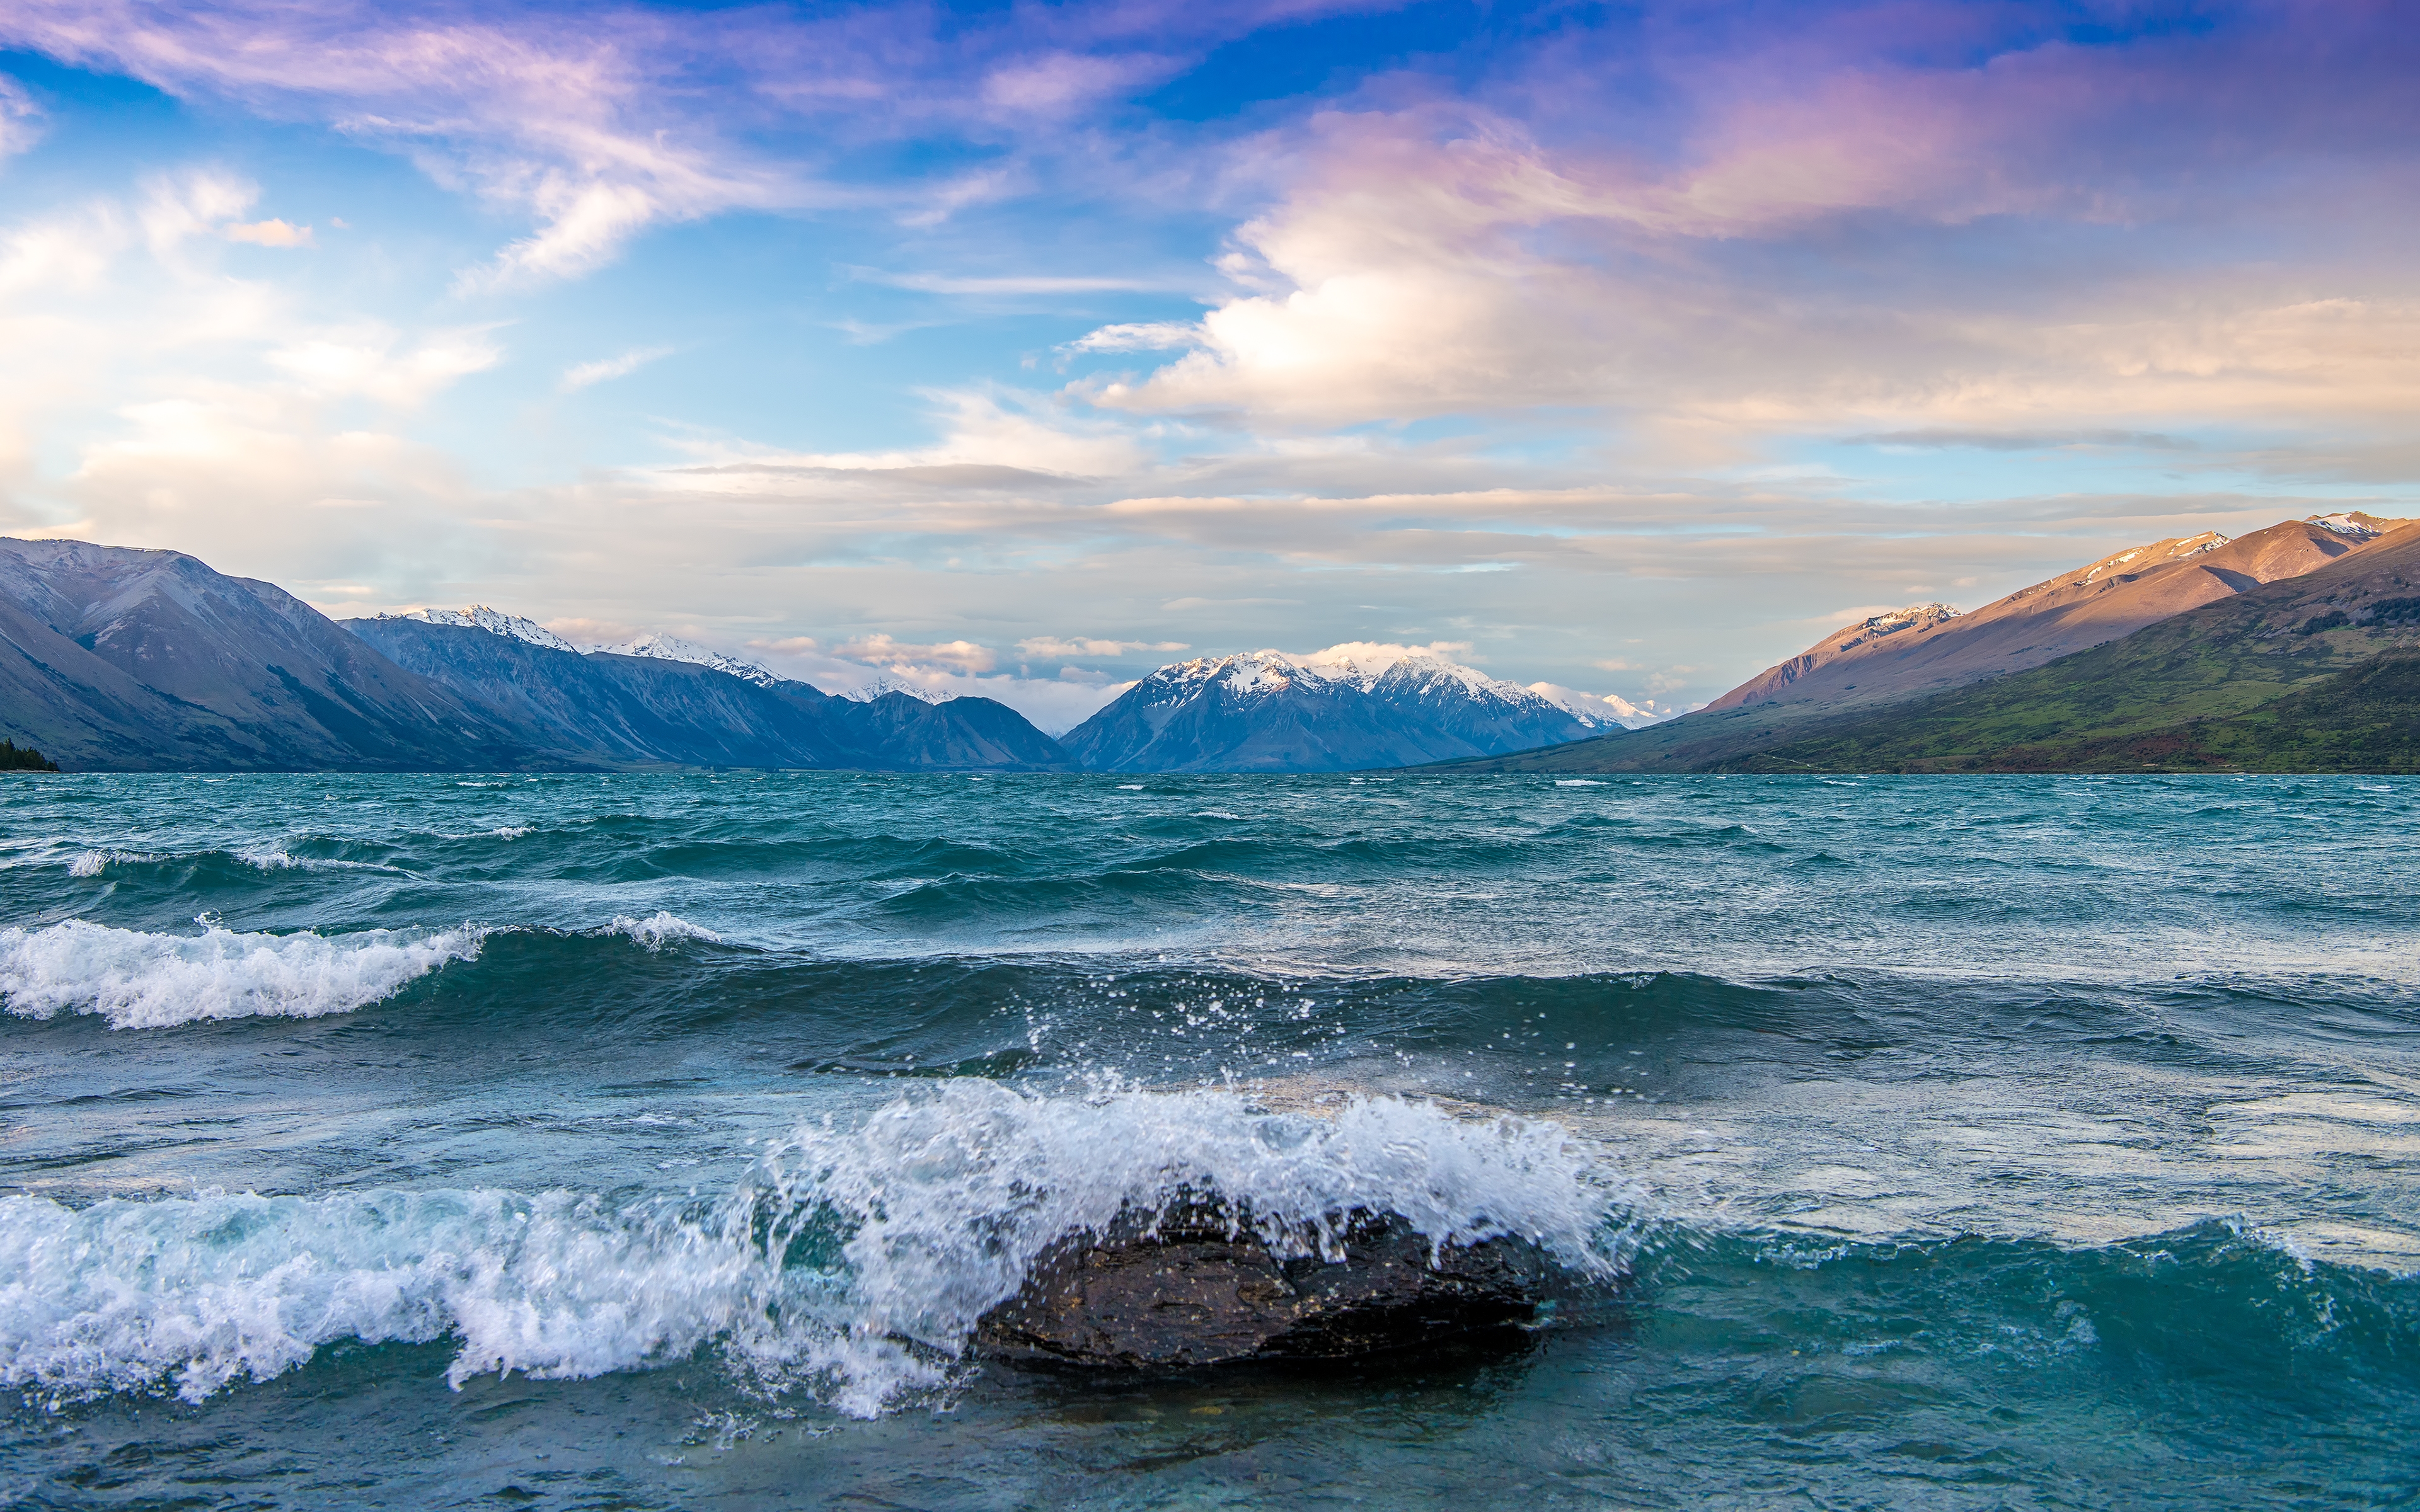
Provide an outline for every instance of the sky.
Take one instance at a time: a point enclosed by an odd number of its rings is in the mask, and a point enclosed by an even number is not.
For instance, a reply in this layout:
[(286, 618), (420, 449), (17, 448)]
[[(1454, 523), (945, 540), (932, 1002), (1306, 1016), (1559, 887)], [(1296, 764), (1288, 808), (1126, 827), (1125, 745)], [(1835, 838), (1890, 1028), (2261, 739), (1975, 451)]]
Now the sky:
[(224, 572), (275, 581), (334, 617), (485, 602), (586, 642), (669, 632), (835, 688), (879, 675), (997, 697), (1062, 730), (1152, 667), (1188, 656), (1358, 642), (1431, 646), (1496, 675), (1686, 709), (1866, 613), (1935, 599), (1966, 608), (2133, 543), (2343, 509), (2420, 515), (2420, 21), (2394, 3), (1467, 3), (1368, 0), (787, 6), (14, 0), (0, 8), (0, 532), (190, 551)]

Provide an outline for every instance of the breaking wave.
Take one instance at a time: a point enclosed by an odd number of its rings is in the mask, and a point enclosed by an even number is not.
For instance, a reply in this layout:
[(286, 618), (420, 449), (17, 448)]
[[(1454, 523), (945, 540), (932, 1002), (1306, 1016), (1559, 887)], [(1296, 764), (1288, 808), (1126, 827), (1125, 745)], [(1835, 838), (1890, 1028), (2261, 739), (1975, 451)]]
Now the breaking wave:
[(0, 928), (0, 997), (16, 1016), (45, 1020), (64, 1011), (101, 1015), (113, 1028), (162, 1028), (202, 1020), (260, 1016), (310, 1017), (352, 1011), (390, 996), (407, 984), (454, 961), (475, 960), (488, 932), (471, 925), (436, 933), (380, 929), (341, 935), (244, 933), (211, 925), (200, 935), (171, 935), (118, 929), (73, 919), (38, 929)]
[(660, 910), (649, 918), (639, 918), (628, 916), (616, 916), (602, 933), (628, 937), (651, 951), (660, 950), (665, 945), (681, 940), (695, 940), (709, 943), (721, 943), (722, 936), (712, 930), (691, 923), (667, 911)]
[(715, 1347), (741, 1383), (768, 1396), (804, 1389), (840, 1412), (865, 1417), (953, 1378), (978, 1318), (1016, 1291), (1032, 1259), (1062, 1236), (1103, 1228), (1124, 1210), (1156, 1211), (1184, 1192), (1214, 1189), (1242, 1204), (1280, 1249), (1333, 1251), (1342, 1215), (1357, 1207), (1397, 1211), (1435, 1245), (1523, 1235), (1583, 1278), (1618, 1274), (1636, 1232), (1635, 1195), (1570, 1133), (1551, 1123), (1457, 1118), (1431, 1104), (1383, 1098), (1352, 1101), (1326, 1117), (1268, 1111), (1224, 1091), (1045, 1098), (962, 1079), (899, 1099), (854, 1128), (808, 1127), (767, 1150), (748, 1178), (711, 1203), (613, 1208), (593, 1194), (479, 1191), (105, 1200), (77, 1211), (39, 1196), (0, 1197), (0, 1273), (23, 1279), (0, 1290), (0, 1381), (56, 1404), (116, 1391), (171, 1389), (190, 1400), (296, 1367), (329, 1343), (458, 1341), (452, 1383), (491, 1371), (563, 1379), (648, 1367)]

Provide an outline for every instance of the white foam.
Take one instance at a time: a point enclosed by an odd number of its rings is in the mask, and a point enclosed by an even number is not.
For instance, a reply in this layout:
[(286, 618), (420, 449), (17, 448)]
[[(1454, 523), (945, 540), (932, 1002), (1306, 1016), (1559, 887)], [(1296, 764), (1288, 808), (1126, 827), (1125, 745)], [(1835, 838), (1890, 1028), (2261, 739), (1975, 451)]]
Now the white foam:
[(234, 853), (237, 859), (263, 872), (292, 870), (316, 871), (367, 871), (397, 875), (409, 874), (396, 868), (377, 863), (334, 858), (294, 856), (280, 844), (264, 842)]
[(1263, 1112), (1230, 1092), (1130, 1093), (1093, 1100), (1032, 1096), (969, 1078), (896, 1101), (851, 1133), (808, 1131), (767, 1157), (793, 1213), (820, 1208), (845, 1214), (857, 1230), (844, 1250), (851, 1270), (849, 1350), (838, 1354), (834, 1406), (868, 1415), (922, 1380), (893, 1341), (904, 1337), (940, 1353), (958, 1353), (982, 1314), (1016, 1292), (1033, 1258), (1064, 1235), (1105, 1229), (1125, 1209), (1155, 1211), (1181, 1191), (1213, 1191), (1249, 1206), (1263, 1237), (1286, 1253), (1335, 1252), (1341, 1217), (1357, 1207), (1399, 1213), (1435, 1246), (1519, 1234), (1579, 1273), (1608, 1276), (1623, 1264), (1626, 1239), (1608, 1225), (1637, 1194), (1609, 1181), (1600, 1158), (1558, 1124), (1457, 1119), (1428, 1103), (1356, 1098), (1328, 1118)]
[(1582, 779), (1557, 779), (1554, 785), (1560, 787), (1591, 787), (1607, 785), (1600, 780)]
[(91, 849), (79, 854), (70, 862), (69, 872), (72, 877), (88, 878), (101, 876), (110, 865), (159, 859), (152, 854), (114, 850)]
[(113, 1028), (158, 1028), (201, 1020), (266, 1016), (309, 1017), (352, 1011), (380, 1000), (451, 961), (475, 959), (486, 932), (471, 925), (438, 933), (378, 930), (342, 935), (241, 933), (212, 925), (198, 936), (148, 933), (70, 920), (39, 929), (0, 928), (0, 996), (17, 1016), (46, 1019), (63, 1011), (101, 1014)]
[(369, 1343), (460, 1338), (452, 1381), (491, 1370), (575, 1378), (637, 1365), (664, 1351), (683, 1352), (727, 1327), (752, 1266), (745, 1251), (675, 1224), (638, 1225), (576, 1195), (468, 1192), (343, 1194), (316, 1197), (204, 1195), (195, 1198), (101, 1202), (79, 1211), (34, 1196), (0, 1198), (0, 1383), (44, 1392), (54, 1401), (174, 1382), (180, 1396), (197, 1401), (239, 1379), (266, 1380), (305, 1362), (319, 1346), (349, 1338)]
[(627, 936), (652, 951), (659, 950), (667, 944), (681, 940), (697, 940), (719, 944), (722, 937), (715, 932), (680, 918), (667, 911), (660, 911), (644, 919), (618, 915), (602, 933)]
[[(1335, 1247), (1340, 1215), (1357, 1207), (1398, 1211), (1437, 1245), (1520, 1233), (1583, 1273), (1610, 1274), (1624, 1262), (1623, 1190), (1575, 1138), (1555, 1124), (1458, 1119), (1428, 1103), (1355, 1100), (1326, 1118), (1264, 1112), (1223, 1091), (1051, 1099), (966, 1079), (902, 1098), (852, 1129), (808, 1128), (779, 1146), (707, 1211), (609, 1208), (597, 1196), (488, 1191), (108, 1200), (80, 1211), (31, 1195), (0, 1199), (0, 1382), (61, 1402), (112, 1391), (168, 1386), (194, 1401), (239, 1381), (273, 1378), (329, 1343), (459, 1340), (452, 1381), (491, 1371), (578, 1378), (680, 1361), (713, 1344), (744, 1382), (770, 1395), (805, 1389), (843, 1412), (869, 1417), (950, 1378), (979, 1316), (1017, 1289), (1032, 1258), (1063, 1235), (1105, 1227), (1128, 1207), (1153, 1211), (1181, 1189), (1213, 1189), (1247, 1204), (1271, 1242), (1294, 1253)], [(812, 1235), (839, 1249), (829, 1266), (791, 1261), (792, 1241)]]

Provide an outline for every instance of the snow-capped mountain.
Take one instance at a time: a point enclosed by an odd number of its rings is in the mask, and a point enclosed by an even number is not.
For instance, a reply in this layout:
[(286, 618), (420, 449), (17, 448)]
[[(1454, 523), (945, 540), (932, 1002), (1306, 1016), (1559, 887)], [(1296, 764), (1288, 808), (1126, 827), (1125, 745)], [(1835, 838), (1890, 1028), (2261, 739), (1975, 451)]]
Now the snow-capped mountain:
[(860, 702), (870, 702), (889, 693), (901, 693), (927, 703), (938, 705), (960, 696), (954, 691), (929, 689), (887, 672), (878, 674), (866, 683), (849, 687), (828, 689), (834, 697)]
[(763, 687), (770, 687), (784, 680), (762, 665), (709, 649), (673, 636), (650, 633), (619, 644), (597, 644), (582, 648), (586, 652), (677, 661), (706, 666)]
[(1491, 677), (1422, 648), (1354, 642), (1302, 656), (1269, 650), (1171, 664), (1147, 676), (1061, 740), (1080, 765), (1096, 770), (1310, 772), (1398, 766), (1465, 756), (1498, 754), (1587, 737), (1601, 726), (1534, 690)]
[(1670, 711), (1657, 712), (1651, 699), (1649, 705), (1637, 705), (1615, 695), (1595, 695), (1544, 681), (1528, 685), (1528, 690), (1566, 710), (1582, 722), (1599, 730), (1641, 728), (1671, 717)]
[(2306, 516), (2306, 522), (2356, 541), (2367, 541), (2387, 532), (2388, 528), (2405, 522), (2384, 519), (2360, 512), (2342, 512), (2334, 514)]
[(421, 609), (397, 614), (380, 614), (376, 618), (417, 621), (423, 623), (473, 628), (553, 650), (575, 651), (573, 644), (524, 617), (508, 614), (483, 604), (458, 609)]

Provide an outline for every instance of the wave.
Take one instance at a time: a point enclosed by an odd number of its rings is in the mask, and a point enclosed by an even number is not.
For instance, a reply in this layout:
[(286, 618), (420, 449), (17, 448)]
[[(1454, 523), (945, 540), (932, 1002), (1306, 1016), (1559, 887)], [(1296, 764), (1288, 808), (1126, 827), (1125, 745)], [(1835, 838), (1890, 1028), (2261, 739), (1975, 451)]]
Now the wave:
[(0, 928), (0, 997), (16, 1016), (46, 1020), (64, 1011), (101, 1015), (112, 1028), (160, 1028), (204, 1020), (262, 1016), (308, 1017), (349, 1011), (380, 1000), (450, 962), (475, 960), (488, 932), (472, 925), (433, 933), (379, 929), (343, 935), (239, 933), (212, 924), (195, 936), (149, 933), (71, 919), (39, 929)]
[(1396, 1211), (1436, 1245), (1520, 1233), (1585, 1278), (1616, 1276), (1637, 1227), (1624, 1189), (1592, 1149), (1555, 1124), (1457, 1118), (1431, 1104), (1383, 1098), (1352, 1101), (1326, 1117), (1270, 1111), (1221, 1091), (1042, 1098), (968, 1079), (901, 1098), (849, 1130), (809, 1126), (771, 1148), (745, 1180), (707, 1205), (613, 1207), (597, 1195), (484, 1190), (106, 1200), (78, 1211), (31, 1195), (0, 1198), (0, 1273), (21, 1279), (0, 1289), (0, 1381), (58, 1405), (116, 1391), (170, 1389), (195, 1402), (239, 1381), (271, 1379), (334, 1343), (458, 1341), (451, 1382), (492, 1371), (572, 1379), (671, 1363), (712, 1346), (742, 1385), (771, 1397), (802, 1390), (845, 1412), (866, 1417), (955, 1377), (977, 1319), (1016, 1290), (1034, 1257), (1067, 1234), (1104, 1228), (1124, 1211), (1157, 1211), (1187, 1191), (1214, 1189), (1246, 1205), (1271, 1242), (1295, 1254), (1334, 1246), (1342, 1215), (1357, 1207)]
[(263, 872), (290, 870), (316, 871), (353, 871), (371, 872), (401, 876), (410, 874), (401, 869), (379, 863), (331, 857), (295, 856), (283, 844), (264, 843), (234, 852), (237, 859)]
[(713, 931), (680, 918), (668, 911), (659, 910), (653, 916), (644, 919), (627, 916), (616, 916), (601, 933), (628, 937), (653, 952), (675, 941), (692, 940), (721, 944), (723, 936)]
[(78, 854), (69, 863), (69, 875), (79, 878), (96, 878), (101, 876), (110, 866), (155, 861), (164, 858), (154, 853), (96, 849), (90, 849)]

